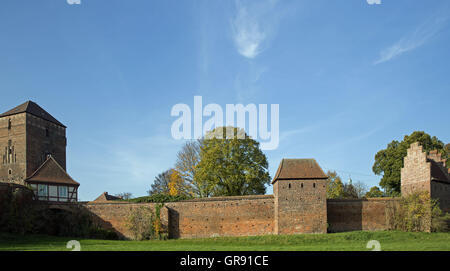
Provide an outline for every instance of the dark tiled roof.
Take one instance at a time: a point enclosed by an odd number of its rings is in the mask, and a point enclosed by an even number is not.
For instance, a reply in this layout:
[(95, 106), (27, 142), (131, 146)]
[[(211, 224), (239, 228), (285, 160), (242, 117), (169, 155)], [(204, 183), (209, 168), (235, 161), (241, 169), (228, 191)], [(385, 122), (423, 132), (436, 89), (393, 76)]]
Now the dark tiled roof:
[(323, 171), (318, 164), (314, 159), (283, 159), (280, 164), (274, 178), (272, 182), (273, 184), (276, 180), (285, 179), (327, 179), (328, 177)]
[(29, 182), (54, 183), (57, 184), (65, 184), (79, 186), (79, 183), (73, 180), (61, 166), (57, 162), (52, 156), (49, 156), (45, 162), (29, 177), (24, 181)]
[(103, 202), (104, 201), (121, 200), (123, 199), (120, 197), (115, 196), (107, 194), (109, 193), (107, 192), (103, 192), (105, 193), (102, 193), (99, 197), (94, 200), (94, 201), (98, 202), (99, 201)]
[(431, 165), (431, 176), (432, 180), (437, 180), (446, 182), (450, 182), (449, 174), (448, 173), (448, 169), (444, 168), (441, 164), (431, 159), (428, 159), (428, 163), (429, 161)]
[(35, 116), (51, 122), (61, 126), (66, 127), (47, 112), (37, 104), (32, 101), (28, 101), (24, 103), (0, 115), (0, 117), (4, 117), (26, 112)]

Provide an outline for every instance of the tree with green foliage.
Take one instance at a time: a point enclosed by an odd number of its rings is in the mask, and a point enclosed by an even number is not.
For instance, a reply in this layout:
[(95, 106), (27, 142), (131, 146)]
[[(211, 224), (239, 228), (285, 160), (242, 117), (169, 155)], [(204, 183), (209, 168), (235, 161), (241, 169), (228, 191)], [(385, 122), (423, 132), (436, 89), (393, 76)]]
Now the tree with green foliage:
[(379, 197), (383, 197), (384, 193), (380, 189), (378, 186), (373, 186), (365, 195), (366, 198), (372, 198)]
[(439, 151), (444, 159), (450, 158), (450, 152), (444, 148), (444, 143), (434, 136), (433, 137), (422, 131), (415, 131), (410, 136), (406, 135), (402, 141), (393, 140), (392, 142), (388, 144), (386, 149), (380, 150), (375, 156), (375, 161), (372, 170), (377, 175), (383, 175), (383, 176), (380, 182), (380, 186), (385, 189), (386, 193), (391, 196), (396, 196), (400, 195), (400, 181), (401, 177), (400, 173), (403, 166), (403, 158), (407, 155), (407, 150), (412, 143), (418, 142), (422, 146), (424, 151), (428, 152), (435, 149)]
[(259, 143), (251, 138), (241, 129), (233, 127), (220, 127), (211, 131), (206, 134), (200, 154), (200, 161), (195, 172), (195, 177), (205, 189), (205, 194), (209, 196), (226, 196), (247, 195), (264, 194), (266, 190), (266, 185), (270, 184), (270, 177), (268, 171), (268, 164), (266, 156), (259, 147)]
[(330, 171), (330, 169), (327, 173), (328, 178), (327, 191), (327, 198), (331, 199), (342, 198), (343, 198), (344, 194), (344, 186), (341, 179), (337, 174), (335, 171)]

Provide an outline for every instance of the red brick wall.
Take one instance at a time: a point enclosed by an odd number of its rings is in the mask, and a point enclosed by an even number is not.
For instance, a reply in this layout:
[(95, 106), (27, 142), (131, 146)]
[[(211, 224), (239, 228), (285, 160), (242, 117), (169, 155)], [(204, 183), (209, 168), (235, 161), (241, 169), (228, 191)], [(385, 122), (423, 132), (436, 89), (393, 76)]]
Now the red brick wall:
[(317, 233), (327, 233), (327, 217), (326, 180), (320, 179), (310, 179), (300, 180), (279, 180), (274, 183), (274, 192), (277, 197), (275, 197), (275, 233), (278, 234)]
[[(191, 238), (221, 236), (242, 236), (272, 234), (274, 221), (274, 201), (272, 195), (257, 196), (228, 197), (201, 199), (187, 201), (167, 203), (161, 212), (161, 217), (163, 226), (169, 229), (169, 237), (174, 238)], [(142, 203), (136, 204), (120, 202), (108, 203), (97, 203), (91, 202), (84, 205), (97, 219), (103, 227), (115, 230), (123, 237), (130, 238), (132, 237), (126, 226), (126, 220), (131, 210), (140, 206), (155, 207), (155, 203)]]
[[(161, 212), (161, 218), (164, 228), (168, 229), (170, 238), (191, 238), (225, 236), (241, 236), (275, 234), (275, 199), (271, 194), (262, 196), (225, 197), (166, 203)], [(390, 204), (395, 204), (398, 200), (390, 198), (370, 198), (372, 199), (342, 200), (330, 199), (326, 201), (326, 208), (325, 228), (328, 222), (328, 232), (338, 232), (358, 230), (387, 230), (386, 210)], [(123, 202), (101, 203), (90, 202), (83, 204), (105, 228), (113, 229), (123, 237), (130, 238), (132, 237), (126, 226), (126, 220), (132, 209), (144, 206), (154, 209), (155, 203), (129, 203)], [(309, 224), (305, 220), (294, 226), (301, 226), (304, 232), (308, 232), (306, 228)], [(293, 217), (290, 219), (307, 219), (306, 214), (302, 217)], [(317, 219), (314, 215), (309, 219)]]
[[(147, 207), (154, 210), (156, 203), (131, 203), (123, 202), (103, 203), (99, 203), (89, 202), (82, 205), (93, 215), (96, 222), (100, 224), (104, 228), (111, 229), (118, 233), (119, 236), (123, 238), (132, 238), (132, 234), (127, 227), (127, 219), (132, 210), (141, 207)], [(163, 228), (167, 229), (168, 221), (168, 210), (164, 206), (161, 210), (161, 221), (163, 225)]]
[(391, 204), (396, 202), (396, 199), (388, 198), (372, 198), (368, 199), (357, 199), (353, 200), (337, 199), (327, 199), (328, 232), (340, 232), (358, 230), (367, 230), (371, 231), (376, 230), (383, 230), (387, 229), (386, 221), (386, 208)]
[(272, 234), (274, 222), (274, 200), (272, 195), (263, 195), (261, 196), (227, 197), (203, 199), (171, 203), (166, 204), (169, 210), (169, 227), (170, 237), (175, 238), (209, 237), (218, 236), (238, 236), (259, 235)]

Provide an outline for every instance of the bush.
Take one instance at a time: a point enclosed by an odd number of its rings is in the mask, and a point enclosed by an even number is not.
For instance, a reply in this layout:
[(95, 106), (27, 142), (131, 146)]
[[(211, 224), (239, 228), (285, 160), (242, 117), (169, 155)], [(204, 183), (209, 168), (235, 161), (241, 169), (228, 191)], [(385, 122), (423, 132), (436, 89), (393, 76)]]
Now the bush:
[(50, 209), (44, 204), (39, 204), (33, 200), (33, 192), (25, 186), (8, 186), (8, 188), (3, 188), (0, 192), (1, 199), (0, 202), (0, 232), (18, 234), (43, 234), (59, 236), (108, 239), (118, 239), (117, 234), (110, 230), (103, 229), (95, 223), (90, 213), (81, 206), (71, 206), (70, 211), (58, 209)]
[(428, 232), (447, 231), (447, 224), (448, 214), (444, 215), (440, 208), (437, 200), (431, 199), (428, 192), (418, 192), (401, 198), (398, 202), (392, 202), (386, 212), (387, 218), (387, 222), (389, 229), (413, 232), (423, 231)]
[(8, 186), (1, 190), (0, 211), (0, 231), (5, 232), (21, 234), (27, 233), (33, 230), (34, 227), (33, 222), (36, 215), (33, 208), (33, 192), (29, 189), (23, 186)]
[(151, 208), (143, 206), (137, 208), (132, 211), (129, 216), (127, 220), (127, 225), (128, 229), (132, 232), (134, 240), (142, 240), (163, 239), (167, 239), (167, 234), (162, 231), (162, 225), (160, 217), (160, 210), (163, 206), (163, 204), (156, 204), (154, 213)]

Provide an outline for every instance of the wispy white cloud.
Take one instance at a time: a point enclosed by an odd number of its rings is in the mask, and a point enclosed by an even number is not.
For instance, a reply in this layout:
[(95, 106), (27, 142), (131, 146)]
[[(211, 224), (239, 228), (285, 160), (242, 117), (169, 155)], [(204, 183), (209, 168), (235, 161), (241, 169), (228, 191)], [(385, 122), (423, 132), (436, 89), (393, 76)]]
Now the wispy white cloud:
[(417, 27), (413, 32), (409, 33), (404, 36), (398, 41), (392, 45), (382, 50), (378, 59), (374, 63), (374, 65), (389, 61), (394, 58), (402, 54), (415, 49), (423, 45), (438, 34), (446, 24), (448, 18), (438, 17), (426, 21)]
[(339, 123), (339, 120), (343, 119), (348, 113), (344, 112), (339, 112), (325, 119), (318, 120), (314, 123), (310, 125), (295, 129), (281, 131), (280, 136), (280, 142), (283, 142), (294, 136), (297, 136), (306, 133), (308, 133), (323, 129), (332, 125), (336, 123)]
[[(184, 142), (175, 140), (168, 135), (156, 135), (148, 137), (129, 137), (117, 139), (110, 143), (97, 142), (90, 140), (85, 143), (98, 151), (86, 157), (77, 159), (77, 163), (76, 167), (82, 169), (82, 173), (75, 177), (83, 184), (83, 199), (92, 200), (94, 197), (102, 192), (107, 191), (113, 194), (121, 192), (131, 192), (135, 196), (145, 195), (156, 176), (163, 171), (173, 166), (175, 162), (177, 153)], [(93, 178), (97, 182), (92, 182)]]
[(236, 0), (236, 13), (232, 21), (232, 30), (233, 40), (239, 54), (247, 58), (252, 59), (259, 55), (266, 47), (268, 42), (274, 33), (280, 17), (280, 14), (277, 10), (277, 0), (264, 0), (249, 2), (251, 1), (242, 1)]

